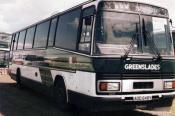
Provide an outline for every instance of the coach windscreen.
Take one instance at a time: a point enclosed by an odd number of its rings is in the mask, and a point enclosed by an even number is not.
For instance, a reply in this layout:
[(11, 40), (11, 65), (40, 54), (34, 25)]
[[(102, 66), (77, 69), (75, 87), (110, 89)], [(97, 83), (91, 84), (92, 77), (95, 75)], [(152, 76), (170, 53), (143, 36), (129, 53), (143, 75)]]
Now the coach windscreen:
[[(168, 11), (165, 9), (157, 7), (146, 5), (145, 6), (141, 4), (136, 3), (132, 3), (128, 4), (124, 2), (123, 7), (121, 2), (108, 2), (114, 4), (101, 4), (100, 8), (101, 8), (98, 12), (95, 31), (96, 46), (95, 53), (101, 55), (111, 55), (120, 54), (124, 55), (127, 53), (131, 55), (152, 55), (159, 54), (163, 56), (166, 55), (174, 55), (173, 49), (173, 45), (171, 36), (170, 31), (168, 19)], [(128, 7), (126, 6), (129, 5)]]

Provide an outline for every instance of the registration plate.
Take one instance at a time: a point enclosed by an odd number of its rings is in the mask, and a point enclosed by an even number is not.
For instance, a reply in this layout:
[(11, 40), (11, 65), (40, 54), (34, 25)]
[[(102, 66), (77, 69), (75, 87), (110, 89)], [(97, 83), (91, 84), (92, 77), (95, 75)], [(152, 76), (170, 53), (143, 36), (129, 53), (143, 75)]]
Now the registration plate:
[(137, 101), (148, 101), (152, 100), (152, 96), (136, 96), (132, 98), (134, 99), (132, 100)]

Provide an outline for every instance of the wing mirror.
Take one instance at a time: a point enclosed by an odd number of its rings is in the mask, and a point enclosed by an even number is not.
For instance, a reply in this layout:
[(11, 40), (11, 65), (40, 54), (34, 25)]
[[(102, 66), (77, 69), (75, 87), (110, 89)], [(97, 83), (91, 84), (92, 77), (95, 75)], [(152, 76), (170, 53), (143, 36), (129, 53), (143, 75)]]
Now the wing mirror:
[(171, 18), (169, 21), (172, 27), (175, 28), (175, 26), (173, 26), (173, 22)]
[(173, 22), (171, 18), (169, 21), (172, 26), (173, 24)]

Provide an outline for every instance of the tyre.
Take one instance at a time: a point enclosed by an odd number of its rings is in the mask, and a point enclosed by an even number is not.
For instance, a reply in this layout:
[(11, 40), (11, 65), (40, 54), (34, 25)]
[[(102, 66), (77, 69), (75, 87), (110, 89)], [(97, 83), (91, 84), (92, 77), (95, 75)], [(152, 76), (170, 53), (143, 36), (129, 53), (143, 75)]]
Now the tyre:
[(54, 99), (56, 103), (56, 104), (60, 109), (64, 110), (68, 110), (70, 107), (69, 103), (67, 101), (67, 97), (65, 85), (63, 81), (59, 80), (58, 79), (55, 83), (54, 88)]
[(21, 78), (21, 73), (19, 69), (17, 69), (16, 78), (16, 85), (18, 89), (22, 89)]

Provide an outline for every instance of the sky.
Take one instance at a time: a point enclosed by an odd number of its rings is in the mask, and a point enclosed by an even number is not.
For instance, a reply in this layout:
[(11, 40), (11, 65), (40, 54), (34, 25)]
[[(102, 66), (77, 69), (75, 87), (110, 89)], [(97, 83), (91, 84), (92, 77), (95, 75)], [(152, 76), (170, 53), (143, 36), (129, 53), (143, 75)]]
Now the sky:
[[(57, 12), (59, 12), (69, 8), (85, 1), (88, 1), (86, 0), (0, 0), (0, 32), (5, 32), (12, 33), (20, 29), (37, 22), (43, 19), (48, 17)], [(170, 17), (174, 22), (174, 26), (175, 24), (175, 0), (133, 0), (135, 1), (144, 2), (152, 4), (161, 6), (167, 8), (169, 11)]]

